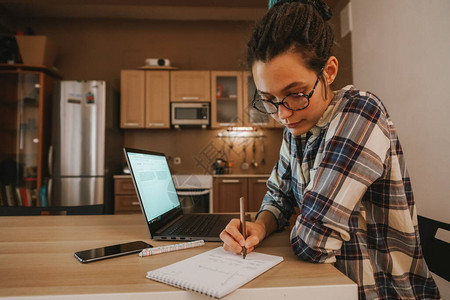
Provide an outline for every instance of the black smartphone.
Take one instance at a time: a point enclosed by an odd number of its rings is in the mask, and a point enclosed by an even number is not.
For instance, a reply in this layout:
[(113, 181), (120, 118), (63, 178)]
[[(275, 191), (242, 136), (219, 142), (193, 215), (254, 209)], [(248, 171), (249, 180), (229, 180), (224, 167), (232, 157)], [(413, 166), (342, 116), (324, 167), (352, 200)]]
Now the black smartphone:
[(98, 248), (80, 251), (75, 253), (74, 255), (80, 262), (85, 263), (121, 256), (135, 253), (139, 252), (144, 249), (154, 247), (149, 244), (142, 241), (135, 241), (127, 243), (114, 245)]

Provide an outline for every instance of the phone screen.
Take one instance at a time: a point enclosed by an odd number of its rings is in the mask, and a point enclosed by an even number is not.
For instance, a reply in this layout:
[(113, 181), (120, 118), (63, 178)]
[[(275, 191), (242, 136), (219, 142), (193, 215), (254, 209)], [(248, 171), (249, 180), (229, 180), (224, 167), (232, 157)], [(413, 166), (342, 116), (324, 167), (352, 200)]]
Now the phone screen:
[(74, 253), (75, 257), (81, 262), (85, 263), (114, 257), (130, 254), (136, 253), (146, 248), (151, 248), (151, 245), (142, 241), (136, 241), (128, 243), (114, 245), (98, 248), (81, 251)]

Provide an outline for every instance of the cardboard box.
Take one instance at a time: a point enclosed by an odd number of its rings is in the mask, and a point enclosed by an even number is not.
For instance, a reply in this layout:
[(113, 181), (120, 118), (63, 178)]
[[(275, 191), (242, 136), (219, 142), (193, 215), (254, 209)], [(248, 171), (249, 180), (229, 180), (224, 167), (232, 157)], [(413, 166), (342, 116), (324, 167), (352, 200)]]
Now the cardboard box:
[(19, 51), (22, 57), (23, 64), (27, 65), (38, 66), (45, 66), (49, 68), (53, 67), (57, 52), (55, 44), (46, 36), (39, 36), (16, 36)]

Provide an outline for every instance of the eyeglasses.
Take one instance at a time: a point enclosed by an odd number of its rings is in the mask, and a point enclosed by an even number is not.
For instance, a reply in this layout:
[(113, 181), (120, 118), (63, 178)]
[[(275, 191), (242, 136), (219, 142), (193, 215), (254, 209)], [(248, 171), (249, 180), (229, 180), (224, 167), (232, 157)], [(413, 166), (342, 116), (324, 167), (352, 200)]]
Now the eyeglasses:
[(263, 99), (255, 90), (254, 98), (252, 102), (253, 107), (260, 112), (267, 114), (273, 114), (277, 113), (280, 105), (282, 105), (286, 108), (293, 111), (297, 111), (305, 109), (309, 106), (310, 100), (314, 93), (316, 87), (322, 75), (323, 67), (317, 76), (317, 79), (311, 92), (307, 94), (299, 93), (291, 93), (287, 95), (279, 102), (275, 102), (271, 100)]

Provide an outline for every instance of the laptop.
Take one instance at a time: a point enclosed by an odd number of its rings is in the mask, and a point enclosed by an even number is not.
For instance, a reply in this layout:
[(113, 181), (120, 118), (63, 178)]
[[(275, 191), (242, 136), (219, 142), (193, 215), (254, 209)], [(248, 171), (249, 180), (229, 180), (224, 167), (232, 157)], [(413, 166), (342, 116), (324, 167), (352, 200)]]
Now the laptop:
[(239, 218), (239, 214), (184, 214), (175, 187), (166, 157), (163, 153), (129, 148), (124, 148), (126, 159), (131, 172), (132, 177), (142, 211), (144, 216), (152, 239), (159, 240), (202, 240), (206, 241), (221, 242), (219, 236), (221, 232), (232, 218)]

